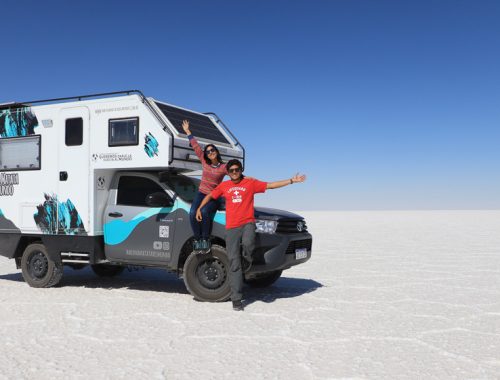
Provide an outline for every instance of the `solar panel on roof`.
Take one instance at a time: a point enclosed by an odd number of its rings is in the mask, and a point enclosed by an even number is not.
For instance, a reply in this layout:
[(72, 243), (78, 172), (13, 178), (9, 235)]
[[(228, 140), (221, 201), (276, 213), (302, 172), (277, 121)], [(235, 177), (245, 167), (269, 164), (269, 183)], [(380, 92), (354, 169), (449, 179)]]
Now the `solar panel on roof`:
[(183, 120), (188, 120), (190, 124), (190, 130), (195, 137), (225, 143), (230, 143), (226, 138), (214, 124), (208, 116), (167, 105), (162, 103), (156, 102), (156, 104), (161, 111), (167, 118), (179, 133), (184, 134), (184, 130), (182, 128), (182, 124)]

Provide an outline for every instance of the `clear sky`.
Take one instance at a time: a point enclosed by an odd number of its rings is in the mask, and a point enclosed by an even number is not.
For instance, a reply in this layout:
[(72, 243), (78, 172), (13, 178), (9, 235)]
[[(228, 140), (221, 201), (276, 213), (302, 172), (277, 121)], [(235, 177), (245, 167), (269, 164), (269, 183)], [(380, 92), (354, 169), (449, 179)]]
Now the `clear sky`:
[(157, 1), (21, 1), (2, 0), (1, 25), (2, 46), (0, 102), (41, 99), (138, 88), (148, 96), (196, 110), (217, 112), (245, 146), (247, 153), (246, 174), (265, 180), (285, 179), (299, 171), (308, 174), (308, 182), (259, 195), (257, 204), (293, 210), (370, 209), (500, 209), (500, 1), (462, 0), (347, 0)]

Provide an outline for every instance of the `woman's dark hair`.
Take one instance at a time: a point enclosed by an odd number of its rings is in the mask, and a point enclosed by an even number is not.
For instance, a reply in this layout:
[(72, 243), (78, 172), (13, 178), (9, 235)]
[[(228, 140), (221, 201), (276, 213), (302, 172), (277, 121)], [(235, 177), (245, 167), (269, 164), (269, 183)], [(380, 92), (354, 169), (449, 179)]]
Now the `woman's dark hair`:
[(216, 146), (212, 144), (208, 144), (204, 149), (204, 159), (206, 163), (210, 165), (212, 163), (208, 156), (207, 151), (208, 148), (211, 147), (216, 150), (216, 157), (219, 163), (223, 163), (220, 153)]

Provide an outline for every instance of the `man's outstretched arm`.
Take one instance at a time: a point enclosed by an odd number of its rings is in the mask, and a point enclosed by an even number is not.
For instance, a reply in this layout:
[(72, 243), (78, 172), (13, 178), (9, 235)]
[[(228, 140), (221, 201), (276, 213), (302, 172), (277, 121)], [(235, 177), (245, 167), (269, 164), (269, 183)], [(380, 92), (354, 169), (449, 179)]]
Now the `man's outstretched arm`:
[(274, 189), (279, 188), (296, 183), (300, 183), (305, 181), (307, 176), (303, 175), (296, 174), (294, 177), (285, 180), (272, 182), (267, 183), (267, 189)]

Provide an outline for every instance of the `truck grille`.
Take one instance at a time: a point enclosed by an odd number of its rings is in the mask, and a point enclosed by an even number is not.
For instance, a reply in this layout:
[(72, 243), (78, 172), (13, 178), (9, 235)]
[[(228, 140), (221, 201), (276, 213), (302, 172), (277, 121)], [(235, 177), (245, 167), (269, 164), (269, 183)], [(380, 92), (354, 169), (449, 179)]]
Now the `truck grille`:
[(278, 224), (276, 232), (279, 233), (296, 233), (307, 232), (307, 226), (304, 220), (286, 220), (284, 221), (279, 221)]
[(305, 248), (309, 251), (311, 250), (312, 246), (312, 239), (307, 239), (303, 240), (291, 241), (288, 246), (286, 250), (286, 254), (294, 254), (296, 250), (296, 249)]

